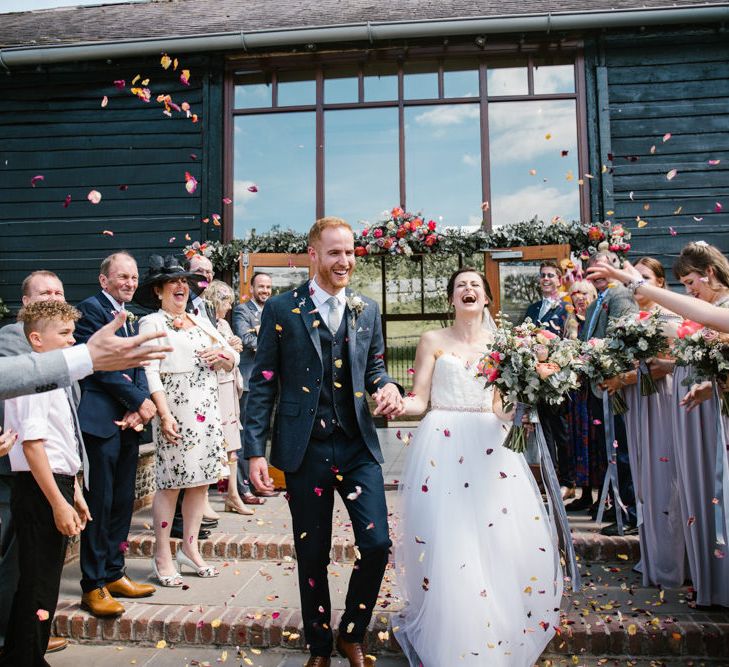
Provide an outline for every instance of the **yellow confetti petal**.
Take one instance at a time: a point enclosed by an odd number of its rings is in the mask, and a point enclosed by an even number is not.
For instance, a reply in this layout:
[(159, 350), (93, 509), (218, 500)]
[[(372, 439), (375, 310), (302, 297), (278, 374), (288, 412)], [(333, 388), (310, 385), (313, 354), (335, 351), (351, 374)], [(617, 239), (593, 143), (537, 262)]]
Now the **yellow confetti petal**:
[(637, 626), (634, 624), (630, 624), (627, 629), (629, 636), (633, 636), (637, 634)]
[(291, 310), (292, 313), (299, 314), (301, 312), (299, 308), (298, 307)]
[(307, 387), (303, 386), (305, 387), (302, 387), (302, 390), (306, 393), (310, 393), (310, 391)]
[(276, 324), (275, 326), (275, 330), (278, 332), (280, 332), (284, 329), (283, 328), (280, 324)]
[(221, 624), (221, 619), (217, 618), (211, 622), (211, 627), (214, 628), (218, 628)]
[(363, 392), (359, 391), (358, 392), (354, 392), (356, 393), (354, 394), (356, 398), (361, 398), (363, 396)]
[(157, 650), (158, 649), (162, 649), (166, 648), (167, 644), (168, 643), (164, 640), (159, 640), (156, 645)]
[(336, 368), (340, 368), (342, 367), (343, 363), (342, 359), (336, 359), (334, 362), (334, 364)]

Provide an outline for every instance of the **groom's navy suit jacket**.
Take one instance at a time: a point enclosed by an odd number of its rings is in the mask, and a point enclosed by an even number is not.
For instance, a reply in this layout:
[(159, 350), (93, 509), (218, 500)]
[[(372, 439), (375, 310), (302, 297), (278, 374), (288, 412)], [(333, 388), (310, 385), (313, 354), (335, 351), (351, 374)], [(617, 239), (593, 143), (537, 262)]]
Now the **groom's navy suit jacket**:
[[(295, 472), (301, 464), (310, 439), (320, 397), (324, 369), (318, 327), (325, 326), (310, 297), (308, 281), (297, 288), (269, 299), (262, 312), (255, 362), (250, 381), (244, 435), (244, 454), (246, 458), (264, 456), (271, 417), (276, 405), (272, 440), (271, 463), (285, 472)], [(360, 297), (365, 305), (360, 314), (355, 316), (347, 305), (345, 309), (352, 388), (357, 423), (364, 442), (376, 460), (382, 464), (383, 459), (375, 427), (366, 399), (366, 393), (373, 393), (392, 380), (386, 373), (384, 362), (384, 346), (379, 308), (375, 302), (365, 297)]]

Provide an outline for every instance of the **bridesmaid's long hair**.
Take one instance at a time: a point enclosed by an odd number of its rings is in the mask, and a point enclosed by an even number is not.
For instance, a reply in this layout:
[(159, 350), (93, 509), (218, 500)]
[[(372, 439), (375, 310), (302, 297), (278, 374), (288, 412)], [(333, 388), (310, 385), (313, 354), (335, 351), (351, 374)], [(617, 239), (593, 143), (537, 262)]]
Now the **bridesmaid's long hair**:
[[(723, 288), (729, 288), (729, 262), (719, 249), (704, 242), (691, 242), (684, 247), (673, 266), (674, 274), (678, 280), (690, 273), (694, 272), (705, 277), (709, 269), (713, 269), (713, 274)], [(719, 291), (720, 287), (714, 290)]]
[(653, 273), (657, 280), (660, 287), (665, 289), (667, 285), (665, 270), (661, 262), (654, 257), (644, 256), (639, 259), (635, 264), (636, 267), (640, 265), (644, 266)]
[(467, 272), (476, 274), (482, 279), (487, 300), (487, 309), (493, 302), (492, 293), (488, 282), (484, 274), (477, 269), (469, 266), (463, 266), (450, 275), (447, 285), (447, 297), (449, 305), (451, 305), (455, 287), (455, 282), (460, 275)]

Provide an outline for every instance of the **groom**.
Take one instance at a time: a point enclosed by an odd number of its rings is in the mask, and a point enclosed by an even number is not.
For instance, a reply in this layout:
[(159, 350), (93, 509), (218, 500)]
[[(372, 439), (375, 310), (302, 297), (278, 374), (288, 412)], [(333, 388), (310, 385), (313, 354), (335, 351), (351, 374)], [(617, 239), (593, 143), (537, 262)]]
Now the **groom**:
[(250, 479), (260, 492), (273, 491), (264, 455), (272, 411), (278, 399), (272, 437), (271, 462), (285, 473), (295, 543), (305, 636), (311, 655), (306, 667), (329, 667), (333, 641), (330, 623), (331, 607), (327, 575), (331, 542), (334, 490), (341, 495), (351, 518), (358, 556), (351, 577), (336, 646), (352, 667), (371, 667), (373, 660), (365, 656), (362, 643), (374, 608), (391, 547), (381, 464), (383, 460), (376, 431), (368, 409), (365, 392), (372, 394), (379, 413), (388, 416), (401, 413), (402, 389), (387, 375), (383, 361), (384, 348), (379, 309), (374, 301), (345, 290), (355, 266), (354, 239), (351, 227), (341, 218), (328, 217), (318, 220), (309, 231), (308, 252), (315, 277), (294, 290), (269, 299), (262, 313), (255, 364), (250, 378), (244, 437), (244, 453), (250, 464)]

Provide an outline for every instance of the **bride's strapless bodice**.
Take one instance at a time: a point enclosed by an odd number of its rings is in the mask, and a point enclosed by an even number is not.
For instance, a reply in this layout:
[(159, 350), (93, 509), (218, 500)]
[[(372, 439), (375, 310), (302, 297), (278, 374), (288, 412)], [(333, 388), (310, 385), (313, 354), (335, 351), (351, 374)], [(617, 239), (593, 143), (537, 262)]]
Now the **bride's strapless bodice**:
[(493, 390), (484, 388), (485, 379), (476, 377), (476, 363), (467, 366), (464, 360), (452, 354), (443, 353), (436, 359), (432, 376), (430, 400), (432, 409), (439, 409), (486, 412), (491, 412)]

